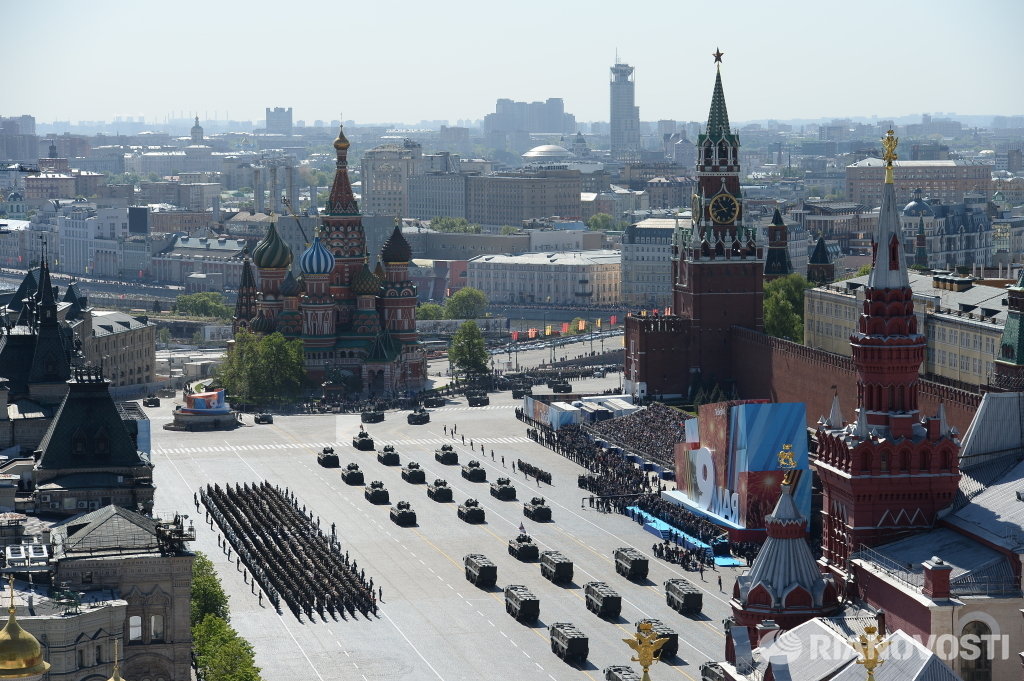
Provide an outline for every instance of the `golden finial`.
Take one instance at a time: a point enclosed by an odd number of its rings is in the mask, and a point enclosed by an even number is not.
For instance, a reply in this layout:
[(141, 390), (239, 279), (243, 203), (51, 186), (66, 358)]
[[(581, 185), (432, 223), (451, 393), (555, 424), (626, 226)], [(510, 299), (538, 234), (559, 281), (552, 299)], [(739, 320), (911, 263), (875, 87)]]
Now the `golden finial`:
[(850, 643), (860, 656), (856, 661), (858, 665), (863, 665), (867, 672), (867, 681), (874, 681), (874, 670), (885, 661), (880, 658), (882, 651), (888, 647), (889, 642), (883, 640), (883, 636), (877, 633), (876, 626), (866, 626), (863, 634), (856, 638), (851, 638)]
[(638, 626), (638, 630), (634, 638), (622, 639), (638, 654), (630, 660), (639, 663), (642, 668), (643, 672), (642, 681), (650, 681), (649, 667), (660, 660), (661, 648), (669, 639), (663, 637), (659, 638), (657, 634), (653, 632), (653, 625), (649, 622), (641, 622)]
[(10, 574), (8, 580), (9, 590), (9, 620), (0, 632), (0, 678), (19, 678), (42, 675), (50, 669), (50, 664), (44, 661), (42, 655), (42, 647), (32, 634), (22, 629), (16, 619), (16, 610), (14, 604), (14, 577)]
[(794, 470), (797, 466), (794, 453), (792, 450), (793, 444), (784, 444), (782, 449), (778, 454), (778, 463), (781, 469), (785, 471), (783, 478), (783, 484), (787, 485), (792, 483), (793, 474)]
[(114, 642), (114, 650), (113, 671), (112, 675), (107, 681), (124, 681), (120, 674), (119, 659), (119, 650), (118, 641), (115, 637)]
[(334, 148), (338, 151), (346, 151), (350, 148), (350, 143), (343, 131), (343, 120), (339, 120), (339, 129), (338, 136), (333, 144)]
[(883, 160), (886, 164), (885, 179), (885, 183), (890, 184), (894, 183), (893, 168), (893, 161), (897, 160), (898, 156), (895, 151), (897, 147), (899, 139), (894, 136), (894, 132), (891, 128), (882, 140), (882, 145), (884, 149)]

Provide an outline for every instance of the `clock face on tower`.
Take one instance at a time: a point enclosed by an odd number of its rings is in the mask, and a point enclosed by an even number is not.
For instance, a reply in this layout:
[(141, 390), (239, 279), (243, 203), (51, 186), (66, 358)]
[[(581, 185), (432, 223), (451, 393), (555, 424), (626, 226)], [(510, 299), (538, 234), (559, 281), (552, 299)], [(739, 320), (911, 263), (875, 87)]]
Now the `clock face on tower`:
[(739, 205), (735, 198), (728, 194), (720, 194), (713, 199), (710, 206), (710, 216), (715, 223), (724, 224), (733, 222), (737, 217), (739, 210)]

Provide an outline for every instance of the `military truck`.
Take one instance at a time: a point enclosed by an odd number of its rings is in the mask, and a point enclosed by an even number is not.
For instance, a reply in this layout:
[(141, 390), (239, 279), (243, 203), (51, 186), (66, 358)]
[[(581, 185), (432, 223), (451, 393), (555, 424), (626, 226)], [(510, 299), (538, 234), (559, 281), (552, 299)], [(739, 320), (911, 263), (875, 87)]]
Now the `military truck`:
[(430, 413), (425, 409), (421, 407), (410, 413), (407, 417), (407, 423), (410, 425), (421, 425), (429, 423), (430, 419)]
[(461, 473), (462, 477), (472, 482), (486, 482), (486, 471), (482, 466), (480, 461), (474, 459), (463, 465)]
[(539, 600), (525, 585), (507, 585), (504, 590), (506, 612), (522, 623), (533, 623), (539, 618)]
[(382, 481), (372, 481), (369, 486), (365, 487), (364, 492), (365, 499), (374, 504), (386, 504), (390, 503), (389, 494)]
[(660, 659), (669, 659), (676, 656), (678, 652), (678, 633), (659, 619), (648, 618), (639, 620), (636, 624), (638, 632), (641, 624), (649, 622), (652, 626), (652, 631), (660, 638), (666, 638), (669, 640), (660, 648)]
[(445, 479), (435, 479), (433, 483), (428, 485), (427, 492), (427, 497), (437, 502), (451, 502), (453, 499), (452, 491)]
[(445, 444), (435, 451), (435, 460), (444, 465), (458, 465), (458, 455), (451, 444)]
[(512, 390), (512, 399), (521, 399), (527, 396), (532, 396), (532, 387), (514, 387)]
[(465, 393), (468, 402), (468, 406), (472, 407), (485, 406), (489, 405), (489, 398), (486, 392), (481, 390), (470, 390)]
[(403, 527), (416, 525), (416, 513), (412, 510), (410, 502), (402, 500), (390, 509), (390, 516), (392, 521), (396, 524)]
[(142, 402), (144, 407), (161, 407), (161, 400), (154, 395), (150, 395), (145, 397)]
[(647, 578), (649, 568), (648, 563), (648, 559), (636, 549), (629, 547), (622, 547), (614, 550), (613, 555), (617, 573), (631, 580), (641, 581)]
[(539, 550), (537, 545), (530, 536), (524, 533), (521, 533), (509, 541), (508, 548), (508, 553), (519, 560), (525, 562), (536, 560), (539, 555)]
[(446, 403), (446, 398), (439, 396), (432, 396), (424, 399), (424, 406), (428, 408), (437, 408), (444, 407)]
[(412, 484), (421, 484), (425, 483), (425, 473), (417, 462), (413, 461), (409, 461), (402, 469), (401, 475), (402, 479)]
[(552, 652), (567, 663), (582, 665), (587, 659), (589, 652), (589, 640), (573, 623), (554, 623), (549, 628), (549, 632)]
[(621, 611), (621, 596), (605, 582), (597, 581), (591, 581), (584, 584), (584, 593), (588, 610), (604, 618), (617, 618)]
[(361, 413), (361, 423), (379, 423), (384, 421), (384, 412), (379, 410), (371, 410), (369, 411), (365, 411)]
[(570, 383), (566, 382), (559, 382), (553, 384), (551, 388), (554, 393), (569, 393), (572, 391), (572, 387)]
[(552, 516), (550, 507), (546, 505), (545, 501), (543, 497), (533, 497), (529, 502), (524, 504), (524, 515), (530, 519), (539, 522), (546, 522), (550, 521)]
[(381, 452), (378, 453), (377, 458), (378, 462), (387, 466), (395, 466), (400, 464), (400, 456), (392, 445), (389, 444), (384, 446)]
[(486, 588), (492, 587), (496, 584), (497, 574), (497, 566), (485, 556), (481, 554), (470, 553), (464, 556), (464, 563), (466, 579), (477, 587)]
[(636, 673), (631, 667), (623, 665), (613, 665), (603, 669), (603, 676), (606, 681), (641, 681), (641, 676)]
[(485, 522), (485, 512), (483, 508), (479, 506), (479, 502), (476, 499), (470, 498), (458, 506), (458, 517), (465, 522), (472, 524), (478, 524)]
[(352, 462), (347, 465), (346, 469), (342, 471), (342, 480), (349, 485), (364, 485), (364, 476), (357, 463)]
[(321, 452), (318, 453), (317, 458), (318, 464), (324, 467), (338, 467), (340, 464), (339, 458), (332, 447), (323, 447)]
[(375, 448), (374, 441), (370, 435), (361, 427), (359, 433), (353, 437), (352, 443), (355, 448), (361, 451), (373, 451)]
[(510, 479), (506, 477), (500, 477), (494, 482), (490, 484), (490, 495), (502, 501), (512, 501), (516, 500), (516, 489), (511, 483)]
[(561, 553), (557, 551), (545, 551), (540, 553), (540, 564), (542, 576), (554, 583), (565, 583), (573, 581), (574, 563)]
[(683, 578), (678, 578), (665, 581), (666, 601), (669, 606), (681, 614), (696, 614), (702, 610), (702, 592), (690, 582)]

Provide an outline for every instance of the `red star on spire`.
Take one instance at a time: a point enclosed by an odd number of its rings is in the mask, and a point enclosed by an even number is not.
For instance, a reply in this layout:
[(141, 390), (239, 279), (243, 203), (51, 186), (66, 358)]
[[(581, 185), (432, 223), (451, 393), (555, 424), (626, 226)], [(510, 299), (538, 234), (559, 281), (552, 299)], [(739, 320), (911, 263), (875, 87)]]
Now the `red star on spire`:
[(715, 59), (714, 63), (721, 63), (722, 61), (722, 57), (725, 53), (721, 52), (719, 48), (716, 48), (716, 52), (711, 54)]

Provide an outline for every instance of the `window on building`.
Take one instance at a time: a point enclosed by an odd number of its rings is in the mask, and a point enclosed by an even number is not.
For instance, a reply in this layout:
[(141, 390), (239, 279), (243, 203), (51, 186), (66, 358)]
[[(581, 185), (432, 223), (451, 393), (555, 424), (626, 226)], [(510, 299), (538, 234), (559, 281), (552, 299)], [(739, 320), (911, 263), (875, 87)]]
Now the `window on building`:
[(142, 616), (129, 616), (129, 641), (142, 641)]
[(163, 615), (159, 614), (155, 614), (151, 616), (151, 640), (160, 641), (164, 640), (164, 626)]
[(971, 621), (963, 628), (960, 647), (961, 651), (971, 651), (970, 655), (962, 654), (960, 674), (964, 681), (992, 681), (993, 677), (991, 650), (991, 629), (984, 623), (977, 621)]

